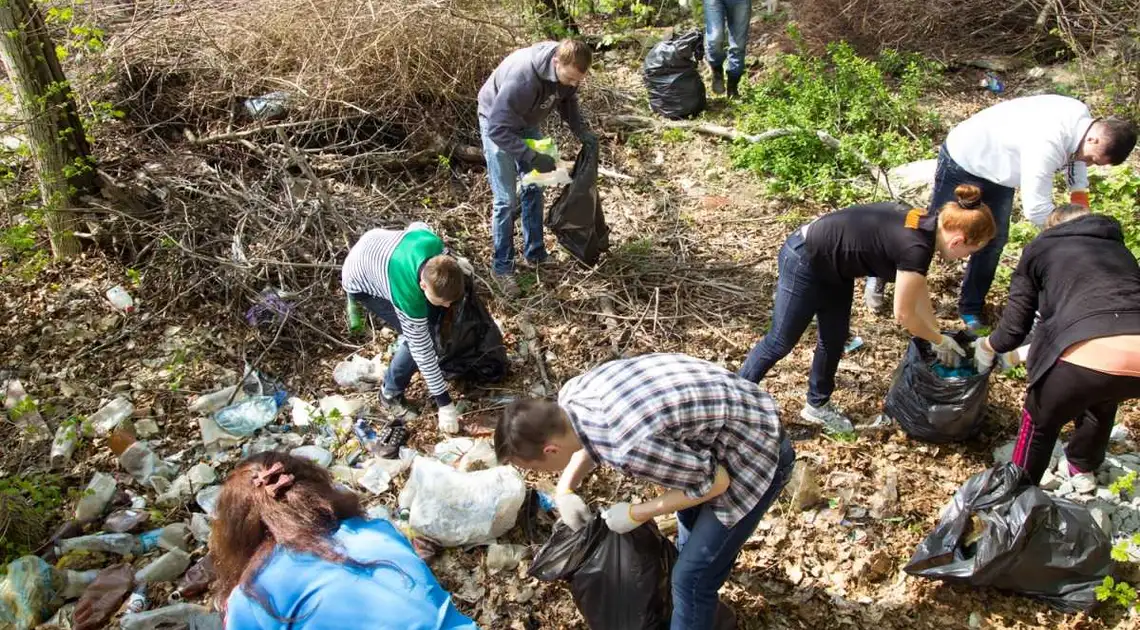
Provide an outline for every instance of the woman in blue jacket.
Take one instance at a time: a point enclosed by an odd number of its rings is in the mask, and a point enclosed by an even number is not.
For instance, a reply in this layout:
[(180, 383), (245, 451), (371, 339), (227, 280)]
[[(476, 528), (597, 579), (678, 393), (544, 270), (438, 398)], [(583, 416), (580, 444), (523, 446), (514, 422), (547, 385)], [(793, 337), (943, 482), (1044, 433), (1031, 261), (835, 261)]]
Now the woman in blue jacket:
[(372, 630), (478, 630), (474, 623), (456, 610), (449, 596), (403, 536), (387, 520), (367, 520), (355, 494), (335, 487), (328, 472), (314, 463), (279, 452), (265, 452), (246, 459), (228, 476), (218, 502), (218, 517), (213, 526), (210, 543), (218, 575), (214, 591), (224, 615), (227, 630), (267, 629), (322, 630), (365, 628)]

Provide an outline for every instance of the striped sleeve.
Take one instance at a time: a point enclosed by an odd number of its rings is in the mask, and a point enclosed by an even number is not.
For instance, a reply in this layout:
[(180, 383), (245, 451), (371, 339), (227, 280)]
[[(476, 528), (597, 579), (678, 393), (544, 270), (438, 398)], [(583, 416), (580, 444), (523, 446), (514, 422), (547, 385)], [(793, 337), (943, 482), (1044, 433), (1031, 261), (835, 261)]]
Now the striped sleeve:
[(435, 349), (428, 322), (426, 318), (412, 318), (397, 308), (396, 312), (403, 332), (414, 360), (427, 385), (428, 389), (440, 407), (451, 404), (451, 400)]

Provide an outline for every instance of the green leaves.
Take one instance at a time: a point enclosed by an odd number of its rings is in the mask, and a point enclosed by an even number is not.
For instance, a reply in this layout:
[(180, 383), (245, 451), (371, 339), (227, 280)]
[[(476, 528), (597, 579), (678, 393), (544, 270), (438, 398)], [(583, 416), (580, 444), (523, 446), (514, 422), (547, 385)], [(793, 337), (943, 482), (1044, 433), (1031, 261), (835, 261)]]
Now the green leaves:
[[(866, 172), (859, 153), (880, 166), (890, 166), (933, 155), (933, 137), (940, 126), (937, 116), (919, 107), (918, 96), (938, 81), (940, 66), (916, 55), (887, 50), (877, 61), (859, 56), (849, 44), (842, 42), (830, 45), (827, 54), (821, 57), (803, 52), (781, 56), (765, 78), (747, 88), (739, 109), (737, 126), (750, 135), (781, 127), (805, 131), (753, 144), (741, 142), (733, 150), (733, 165), (769, 175), (769, 193), (787, 197), (807, 197), (843, 205), (857, 201), (860, 195), (852, 184)], [(823, 129), (842, 143), (839, 152), (823, 144), (812, 132)]]

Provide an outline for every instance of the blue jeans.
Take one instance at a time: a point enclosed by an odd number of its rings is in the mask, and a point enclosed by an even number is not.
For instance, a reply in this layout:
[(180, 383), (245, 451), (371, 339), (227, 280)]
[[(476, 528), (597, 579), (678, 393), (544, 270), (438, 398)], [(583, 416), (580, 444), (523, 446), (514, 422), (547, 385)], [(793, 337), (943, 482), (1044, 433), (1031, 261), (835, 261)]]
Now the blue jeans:
[(835, 376), (848, 334), (853, 296), (854, 281), (829, 279), (815, 272), (805, 249), (801, 230), (796, 230), (786, 241), (779, 254), (777, 292), (770, 327), (767, 333), (750, 351), (738, 374), (748, 380), (759, 383), (774, 364), (792, 351), (815, 316), (818, 326), (818, 340), (812, 364), (809, 383), (808, 403), (816, 407), (826, 404), (834, 390)]
[[(365, 293), (354, 293), (350, 295), (358, 304), (362, 305), (392, 328), (398, 333), (397, 346), (387, 370), (382, 388), (383, 397), (390, 398), (403, 395), (413, 377), (419, 370), (406, 340), (402, 334), (401, 326), (394, 307), (389, 300)], [(434, 330), (445, 310), (429, 304), (428, 323)]]
[(944, 146), (939, 151), (931, 202), (928, 209), (932, 214), (947, 203), (956, 199), (954, 189), (960, 184), (972, 184), (982, 189), (982, 202), (991, 209), (997, 228), (996, 236), (984, 247), (970, 257), (961, 288), (958, 310), (960, 315), (981, 316), (988, 291), (992, 284), (1004, 247), (1008, 240), (1009, 227), (1015, 190), (992, 182), (971, 174), (954, 161)]
[(729, 78), (739, 78), (744, 72), (745, 53), (749, 36), (749, 29), (752, 9), (751, 0), (705, 0), (704, 7), (705, 29), (705, 46), (708, 63), (715, 72), (723, 68), (726, 57), (725, 46), (726, 34), (728, 39), (727, 55), (728, 65), (726, 72)]
[(768, 489), (754, 508), (731, 528), (724, 527), (708, 505), (700, 505), (677, 512), (678, 526), (677, 544), (679, 555), (672, 572), (672, 587), (673, 609), (670, 627), (674, 630), (707, 630), (713, 628), (718, 602), (718, 591), (726, 580), (743, 546), (756, 529), (761, 519), (787, 483), (794, 465), (795, 452), (790, 440), (785, 436), (780, 445), (780, 454), (776, 472)]
[[(542, 189), (535, 185), (522, 186), (520, 195), (519, 184), (523, 166), (509, 154), (498, 147), (489, 137), (485, 119), (480, 119), (480, 128), (488, 178), (493, 196), (493, 207), (491, 225), (493, 248), (492, 268), (495, 274), (504, 275), (514, 273), (514, 224), (519, 215), (520, 196), (524, 255), (529, 262), (541, 262), (548, 257), (543, 241), (543, 222)], [(522, 138), (541, 139), (541, 133), (537, 127), (523, 129)]]

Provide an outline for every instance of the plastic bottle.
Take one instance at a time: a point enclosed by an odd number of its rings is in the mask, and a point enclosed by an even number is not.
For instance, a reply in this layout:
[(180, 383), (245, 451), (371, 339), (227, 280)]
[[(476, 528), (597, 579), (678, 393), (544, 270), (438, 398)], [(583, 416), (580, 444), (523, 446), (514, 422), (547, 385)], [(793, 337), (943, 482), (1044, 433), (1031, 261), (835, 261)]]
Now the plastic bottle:
[(97, 577), (99, 573), (98, 569), (83, 571), (66, 570), (63, 572), (65, 577), (65, 587), (60, 593), (63, 598), (67, 600), (78, 598)]
[(274, 396), (258, 396), (225, 408), (214, 414), (214, 419), (221, 429), (233, 435), (242, 436), (252, 435), (256, 430), (272, 422), (276, 417), (284, 397)]
[(127, 614), (121, 618), (121, 630), (156, 630), (161, 627), (186, 627), (197, 619), (206, 617), (210, 615), (209, 610), (201, 605), (182, 603), (144, 612)]
[(149, 603), (147, 595), (147, 589), (148, 585), (145, 583), (140, 583), (134, 589), (128, 597), (125, 609), (127, 614), (134, 613), (139, 613), (145, 611)]
[(77, 447), (80, 428), (77, 422), (67, 421), (60, 425), (55, 433), (50, 452), (50, 466), (54, 469), (62, 468), (69, 462)]
[(131, 416), (134, 411), (133, 405), (127, 398), (120, 396), (101, 408), (91, 415), (89, 419), (96, 435), (100, 437), (106, 437), (113, 431), (125, 420)]
[(346, 315), (348, 323), (348, 328), (351, 333), (358, 333), (362, 331), (364, 327), (363, 317), (360, 311), (360, 307), (352, 297), (351, 295), (347, 295), (346, 300)]
[(114, 478), (109, 475), (97, 472), (93, 476), (84, 493), (77, 503), (75, 514), (76, 519), (82, 522), (94, 520), (102, 516), (115, 491), (117, 484)]
[(130, 445), (119, 457), (119, 463), (121, 467), (133, 476), (136, 480), (145, 485), (155, 476), (167, 478), (172, 477), (178, 472), (173, 466), (158, 457), (150, 448), (146, 442), (138, 441)]
[(106, 292), (106, 297), (114, 307), (126, 313), (130, 313), (134, 311), (135, 307), (134, 301), (130, 294), (120, 285), (116, 285)]
[(136, 555), (142, 550), (137, 538), (131, 534), (121, 533), (111, 533), (82, 536), (60, 540), (58, 544), (58, 554), (62, 556), (73, 551), (93, 551), (118, 554), (119, 555)]
[(188, 553), (177, 548), (169, 551), (156, 559), (138, 571), (135, 575), (136, 582), (151, 584), (161, 582), (173, 581), (182, 575), (190, 565), (190, 557)]
[(239, 385), (232, 385), (213, 392), (199, 395), (188, 406), (189, 411), (196, 414), (212, 414), (224, 408), (229, 404), (236, 404), (249, 398), (243, 390), (239, 390)]
[(125, 509), (123, 510), (118, 510), (109, 515), (104, 522), (104, 530), (115, 533), (130, 533), (137, 529), (148, 521), (150, 517), (150, 512), (140, 509)]
[(191, 598), (205, 592), (216, 577), (212, 556), (208, 554), (190, 568), (179, 582), (175, 595), (179, 598)]

